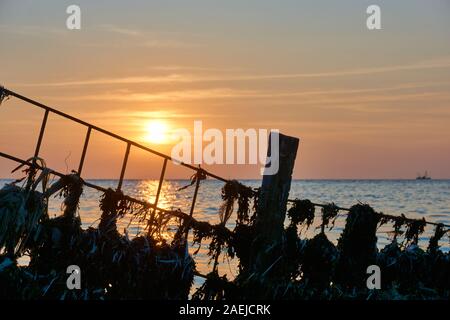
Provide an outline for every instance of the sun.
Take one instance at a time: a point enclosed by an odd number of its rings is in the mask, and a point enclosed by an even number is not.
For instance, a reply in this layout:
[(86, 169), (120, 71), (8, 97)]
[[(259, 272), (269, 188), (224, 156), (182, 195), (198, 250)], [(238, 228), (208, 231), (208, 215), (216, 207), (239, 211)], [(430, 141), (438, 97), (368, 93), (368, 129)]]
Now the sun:
[(169, 126), (167, 122), (163, 120), (151, 120), (146, 123), (145, 124), (145, 131), (146, 133), (144, 137), (144, 140), (151, 143), (159, 144), (163, 144), (168, 142), (169, 140)]

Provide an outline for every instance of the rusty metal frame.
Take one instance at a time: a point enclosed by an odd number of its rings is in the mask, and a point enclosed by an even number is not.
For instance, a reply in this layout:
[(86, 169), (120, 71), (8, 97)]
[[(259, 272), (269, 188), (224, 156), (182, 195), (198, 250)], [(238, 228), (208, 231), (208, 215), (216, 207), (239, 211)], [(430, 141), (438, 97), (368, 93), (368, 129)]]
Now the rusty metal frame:
[[(164, 159), (163, 167), (162, 167), (154, 205), (156, 207), (158, 203), (163, 182), (167, 166), (169, 160), (192, 170), (198, 173), (201, 169), (208, 177), (224, 182), (228, 182), (228, 180), (197, 167), (185, 163), (136, 142), (128, 139), (109, 131), (77, 118), (17, 93), (8, 89), (0, 87), (4, 96), (13, 97), (33, 105), (45, 111), (35, 149), (34, 157), (30, 166), (31, 170), (35, 170), (36, 166), (36, 160), (39, 155), (49, 115), (54, 114), (62, 117), (87, 127), (87, 130), (84, 142), (77, 173), (81, 177), (84, 164), (89, 145), (89, 141), (93, 130), (111, 137), (115, 139), (126, 143), (127, 147), (125, 152), (120, 174), (117, 191), (121, 190), (128, 163), (128, 159), (131, 151), (131, 146), (148, 152)], [(193, 214), (199, 188), (200, 181), (197, 181), (190, 210), (189, 211), (191, 217)], [(26, 161), (4, 153), (0, 152), (0, 156), (21, 163), (26, 163)], [(93, 184), (87, 183), (88, 186), (93, 187)], [(103, 188), (95, 186), (98, 190)]]

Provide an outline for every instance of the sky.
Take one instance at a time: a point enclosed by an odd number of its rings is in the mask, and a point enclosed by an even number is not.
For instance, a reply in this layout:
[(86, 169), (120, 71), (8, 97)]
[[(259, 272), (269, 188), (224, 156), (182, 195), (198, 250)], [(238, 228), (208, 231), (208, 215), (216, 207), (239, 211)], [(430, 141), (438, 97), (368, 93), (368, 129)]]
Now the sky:
[[(101, 1), (20, 1), (0, 0), (0, 85), (170, 155), (174, 142), (167, 138), (172, 131), (181, 128), (193, 129), (194, 120), (202, 120), (204, 128), (231, 129), (279, 129), (281, 133), (301, 138), (293, 178), (310, 179), (381, 179), (412, 178), (426, 170), (434, 178), (450, 178), (450, 8), (450, 0), (360, 1), (239, 0)], [(0, 151), (24, 158), (32, 157), (43, 113), (38, 109), (12, 98), (0, 105)], [(50, 167), (63, 172), (77, 169), (86, 129), (53, 115), (49, 118), (40, 155)], [(91, 138), (83, 174), (89, 178), (118, 178), (125, 148), (124, 144), (95, 132)], [(162, 163), (160, 158), (132, 149), (126, 178), (158, 178)], [(260, 165), (213, 165), (206, 168), (227, 178), (260, 178)], [(81, 7), (81, 30), (66, 29), (66, 8), (73, 3)], [(375, 3), (381, 7), (381, 30), (368, 30), (366, 7)], [(190, 178), (191, 172), (170, 164), (167, 178)], [(15, 164), (0, 158), (0, 177), (10, 177)], [(165, 137), (155, 137), (155, 130), (166, 129)]]

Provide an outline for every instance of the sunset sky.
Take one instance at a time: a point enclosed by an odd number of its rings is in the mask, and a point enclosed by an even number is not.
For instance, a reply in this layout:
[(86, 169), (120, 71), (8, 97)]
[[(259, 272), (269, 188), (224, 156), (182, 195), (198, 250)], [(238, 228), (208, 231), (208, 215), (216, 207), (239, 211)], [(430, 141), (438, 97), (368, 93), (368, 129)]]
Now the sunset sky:
[[(168, 154), (173, 144), (161, 138), (148, 136), (157, 128), (170, 132), (178, 128), (192, 129), (194, 120), (202, 120), (204, 128), (257, 128), (278, 129), (283, 133), (301, 138), (293, 177), (312, 179), (415, 178), (416, 174), (427, 170), (433, 178), (450, 178), (450, 0), (361, 1), (237, 0), (119, 1), (52, 1), (0, 0), (0, 85)], [(0, 151), (24, 158), (32, 157), (43, 111), (10, 98), (0, 106)], [(52, 116), (49, 120), (41, 155), (50, 167), (66, 172), (77, 168), (85, 132), (84, 128)], [(86, 160), (85, 176), (95, 178), (118, 178), (125, 145), (95, 133)], [(161, 164), (160, 159), (132, 151), (127, 178), (158, 178)], [(259, 165), (243, 166), (214, 165), (211, 170), (227, 178), (259, 178)], [(377, 3), (381, 8), (382, 30), (369, 31), (366, 27), (366, 7)], [(81, 30), (67, 30), (66, 25), (66, 7), (72, 4), (81, 6)], [(0, 177), (7, 177), (16, 164), (0, 159)], [(189, 178), (190, 173), (171, 166), (168, 178)]]

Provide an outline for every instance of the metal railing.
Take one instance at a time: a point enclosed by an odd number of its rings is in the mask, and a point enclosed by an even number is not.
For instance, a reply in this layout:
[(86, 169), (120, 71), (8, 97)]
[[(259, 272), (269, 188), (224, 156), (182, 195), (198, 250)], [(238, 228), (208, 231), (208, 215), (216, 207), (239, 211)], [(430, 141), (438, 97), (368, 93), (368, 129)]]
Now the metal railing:
[[(0, 152), (0, 157), (8, 159), (26, 165), (30, 166), (31, 170), (40, 169), (36, 163), (44, 136), (49, 114), (52, 113), (60, 116), (82, 125), (86, 127), (86, 133), (77, 173), (80, 178), (82, 172), (89, 144), (91, 134), (93, 130), (102, 133), (122, 142), (126, 143), (126, 149), (122, 163), (119, 181), (116, 190), (121, 191), (122, 186), (128, 163), (128, 159), (133, 147), (140, 149), (164, 159), (160, 174), (155, 200), (152, 204), (129, 196), (126, 197), (132, 201), (147, 206), (164, 213), (174, 214), (182, 218), (192, 218), (199, 190), (201, 179), (196, 179), (194, 193), (188, 214), (178, 211), (168, 210), (158, 207), (158, 203), (164, 179), (168, 161), (172, 161), (192, 170), (198, 175), (202, 174), (211, 178), (227, 183), (229, 180), (207, 171), (201, 168), (183, 162), (131, 140), (77, 118), (53, 108), (19, 94), (6, 88), (0, 87), (0, 105), (2, 99), (6, 97), (14, 97), (31, 104), (44, 110), (44, 114), (32, 162), (27, 161), (5, 153)], [(105, 188), (83, 180), (84, 185), (102, 192), (108, 191)], [(329, 206), (329, 204), (312, 203), (314, 206), (321, 207)], [(65, 175), (54, 170), (49, 170), (54, 174), (61, 177)], [(441, 224), (428, 221), (425, 224), (437, 226)], [(349, 211), (349, 208), (335, 207), (340, 211)], [(408, 221), (415, 221), (418, 219), (404, 218)], [(450, 228), (449, 224), (442, 224), (446, 228)], [(297, 201), (293, 199), (288, 199), (291, 203)], [(382, 214), (387, 217), (394, 217), (396, 216)]]
[[(224, 178), (200, 168), (183, 162), (131, 140), (65, 113), (46, 105), (5, 88), (0, 87), (0, 95), (3, 97), (14, 97), (44, 110), (44, 114), (35, 148), (33, 159), (31, 163), (27, 161), (2, 152), (0, 152), (0, 156), (22, 164), (29, 165), (33, 171), (37, 168), (36, 160), (39, 156), (40, 151), (50, 113), (55, 114), (79, 124), (83, 125), (86, 129), (86, 133), (83, 145), (82, 153), (80, 159), (78, 167), (77, 174), (81, 177), (92, 131), (96, 131), (111, 137), (119, 141), (126, 143), (126, 149), (122, 163), (119, 180), (116, 190), (121, 191), (122, 186), (126, 171), (129, 157), (132, 147), (140, 149), (164, 159), (160, 174), (155, 200), (151, 205), (157, 210), (164, 211), (164, 209), (158, 207), (158, 203), (165, 176), (168, 160), (192, 170), (197, 174), (203, 174), (212, 178), (226, 183), (230, 181)], [(188, 215), (192, 216), (194, 211), (200, 184), (200, 179), (196, 179), (196, 183), (194, 193)], [(102, 191), (106, 191), (106, 189), (92, 183), (84, 182), (86, 186)], [(61, 173), (51, 170), (56, 175), (61, 177)], [(142, 201), (129, 197), (136, 202), (142, 202)]]

